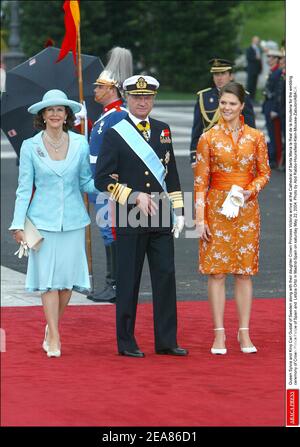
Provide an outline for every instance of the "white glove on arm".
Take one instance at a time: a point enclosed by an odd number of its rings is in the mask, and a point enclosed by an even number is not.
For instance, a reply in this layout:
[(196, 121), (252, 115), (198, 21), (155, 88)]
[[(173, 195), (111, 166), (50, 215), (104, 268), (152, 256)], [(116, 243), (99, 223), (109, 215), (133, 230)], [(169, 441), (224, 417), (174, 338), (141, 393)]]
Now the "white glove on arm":
[(239, 212), (239, 208), (243, 206), (244, 204), (244, 197), (242, 192), (242, 188), (236, 185), (232, 185), (232, 186), (222, 206), (221, 210), (221, 214), (225, 215), (228, 218), (232, 218), (237, 217)]
[(81, 119), (84, 119), (86, 123), (87, 121), (87, 110), (85, 104), (85, 102), (84, 101), (82, 105), (81, 103), (81, 110), (79, 112), (75, 113), (75, 123), (74, 121), (75, 126), (80, 124), (81, 123)]
[(174, 237), (177, 238), (179, 237), (179, 235), (182, 231), (184, 227), (185, 222), (184, 217), (185, 216), (175, 216), (175, 220), (172, 231), (174, 233)]

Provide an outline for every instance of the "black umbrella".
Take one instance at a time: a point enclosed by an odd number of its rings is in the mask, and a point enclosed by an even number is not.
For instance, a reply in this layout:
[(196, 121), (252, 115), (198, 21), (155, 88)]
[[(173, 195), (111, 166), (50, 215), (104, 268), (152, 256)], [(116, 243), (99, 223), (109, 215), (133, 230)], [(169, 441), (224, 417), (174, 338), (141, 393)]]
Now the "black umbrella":
[[(6, 92), (2, 94), (1, 103), (1, 127), (18, 155), (23, 140), (32, 136), (37, 132), (33, 127), (33, 116), (27, 112), (27, 108), (34, 103), (40, 101), (45, 92), (51, 89), (59, 89), (63, 91), (67, 94), (68, 98), (79, 101), (79, 96), (78, 79), (71, 52), (59, 63), (55, 62), (58, 56), (60, 50), (58, 48), (48, 47), (36, 55), (6, 73)], [(94, 101), (93, 84), (103, 69), (103, 65), (99, 58), (94, 56), (82, 54), (82, 71), (84, 99), (86, 103), (88, 118), (93, 121), (97, 119), (101, 110), (100, 106)]]

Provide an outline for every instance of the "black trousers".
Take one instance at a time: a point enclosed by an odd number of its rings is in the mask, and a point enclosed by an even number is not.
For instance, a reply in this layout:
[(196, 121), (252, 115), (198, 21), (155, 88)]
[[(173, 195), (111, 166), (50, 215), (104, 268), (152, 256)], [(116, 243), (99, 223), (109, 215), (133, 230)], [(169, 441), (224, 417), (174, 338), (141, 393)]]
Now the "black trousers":
[(178, 347), (176, 338), (177, 328), (176, 293), (173, 234), (165, 232), (147, 232), (127, 235), (117, 234), (117, 271), (116, 284), (117, 288), (116, 311), (116, 322), (118, 351), (133, 350), (138, 348), (134, 333), (139, 290), (141, 277), (145, 256), (147, 254), (151, 279), (153, 298), (153, 305), (154, 327), (155, 350)]

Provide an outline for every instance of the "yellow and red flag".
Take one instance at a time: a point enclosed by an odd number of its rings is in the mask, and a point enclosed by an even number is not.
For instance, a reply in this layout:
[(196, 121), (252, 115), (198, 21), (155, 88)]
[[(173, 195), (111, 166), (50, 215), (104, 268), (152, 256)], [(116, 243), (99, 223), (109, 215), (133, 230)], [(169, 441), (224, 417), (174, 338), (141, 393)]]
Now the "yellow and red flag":
[(64, 20), (65, 26), (65, 35), (61, 47), (59, 55), (56, 62), (60, 61), (67, 55), (69, 51), (72, 51), (75, 65), (77, 64), (76, 58), (77, 38), (79, 30), (80, 22), (80, 17), (79, 0), (71, 0), (67, 1), (64, 1), (63, 8), (65, 12)]

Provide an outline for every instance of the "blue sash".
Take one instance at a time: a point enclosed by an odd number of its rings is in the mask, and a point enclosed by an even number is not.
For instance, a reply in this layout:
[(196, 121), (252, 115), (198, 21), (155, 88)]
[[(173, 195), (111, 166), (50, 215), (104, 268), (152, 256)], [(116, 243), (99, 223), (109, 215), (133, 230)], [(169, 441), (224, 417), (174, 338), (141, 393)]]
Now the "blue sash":
[(116, 124), (112, 128), (116, 130), (119, 134), (131, 148), (145, 164), (159, 182), (165, 192), (167, 193), (166, 185), (164, 180), (165, 176), (165, 169), (163, 165), (155, 152), (152, 148), (144, 139), (139, 133), (127, 120), (123, 119), (123, 120)]

